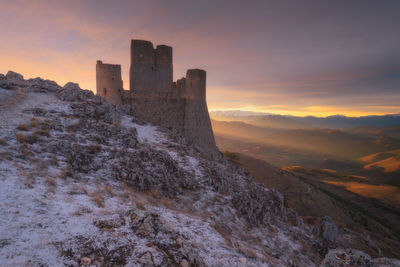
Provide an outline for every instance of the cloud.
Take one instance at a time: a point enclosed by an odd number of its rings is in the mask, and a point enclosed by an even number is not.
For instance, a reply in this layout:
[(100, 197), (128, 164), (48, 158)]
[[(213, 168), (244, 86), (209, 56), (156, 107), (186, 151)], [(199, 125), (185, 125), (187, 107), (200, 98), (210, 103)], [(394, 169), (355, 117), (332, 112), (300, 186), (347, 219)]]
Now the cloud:
[(355, 109), (376, 106), (387, 106), (386, 112), (396, 111), (394, 103), (400, 100), (398, 88), (400, 81), (400, 36), (398, 26), (400, 22), (400, 2), (388, 0), (385, 4), (365, 0), (322, 2), (314, 0), (307, 0), (295, 2), (269, 1), (256, 1), (246, 2), (233, 0), (227, 5), (225, 1), (132, 1), (74, 0), (46, 1), (0, 0), (1, 9), (0, 24), (0, 72), (4, 73), (10, 69), (24, 73), (27, 77), (42, 76), (63, 83), (71, 80), (79, 82), (82, 86), (93, 90), (95, 86), (94, 66), (97, 59), (116, 64), (122, 64), (124, 84), (128, 85), (129, 55), (129, 42), (131, 38), (152, 40), (154, 44), (165, 43), (174, 47), (174, 79), (185, 76), (186, 69), (195, 67), (207, 69), (208, 98), (209, 106), (254, 107), (259, 108), (275, 105), (296, 107), (329, 106), (345, 110), (353, 103)]

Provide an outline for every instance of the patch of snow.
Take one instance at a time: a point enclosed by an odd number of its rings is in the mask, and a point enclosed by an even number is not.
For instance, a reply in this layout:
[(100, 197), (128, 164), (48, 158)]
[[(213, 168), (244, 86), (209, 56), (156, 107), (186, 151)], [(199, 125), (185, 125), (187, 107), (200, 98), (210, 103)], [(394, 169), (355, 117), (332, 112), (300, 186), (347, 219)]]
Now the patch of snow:
[[(91, 128), (84, 132), (69, 132), (66, 127), (77, 123), (81, 120), (68, 115), (73, 114), (70, 103), (59, 100), (53, 93), (29, 93), (25, 99), (14, 106), (0, 111), (1, 135), (6, 136), (8, 149), (12, 157), (0, 158), (0, 264), (6, 266), (37, 265), (61, 266), (65, 265), (78, 266), (79, 258), (89, 256), (82, 251), (88, 242), (93, 242), (89, 248), (107, 253), (121, 247), (128, 247), (126, 266), (141, 266), (140, 259), (145, 253), (151, 253), (155, 264), (163, 265), (170, 256), (169, 252), (180, 253), (189, 260), (189, 255), (202, 261), (207, 266), (270, 266), (262, 257), (255, 256), (266, 247), (287, 250), (288, 255), (301, 249), (280, 231), (274, 231), (275, 235), (268, 240), (269, 230), (262, 228), (253, 228), (254, 233), (246, 229), (245, 219), (238, 216), (238, 212), (232, 205), (231, 195), (222, 195), (213, 189), (204, 174), (207, 166), (194, 152), (190, 155), (186, 152), (191, 150), (171, 141), (158, 127), (133, 123), (131, 117), (124, 115), (121, 121), (121, 127), (136, 129), (139, 142), (146, 145), (141, 148), (166, 151), (179, 167), (184, 169), (196, 179), (196, 189), (183, 190), (175, 199), (167, 199), (152, 192), (139, 193), (119, 180), (112, 179), (114, 172), (111, 168), (103, 167), (112, 161), (116, 151), (125, 149), (115, 136), (103, 136), (101, 131), (93, 133), (106, 140), (101, 142), (91, 137)], [(94, 165), (103, 166), (98, 171), (76, 172), (77, 176), (60, 178), (68, 163), (67, 154), (58, 154), (48, 150), (41, 150), (47, 141), (59, 142), (64, 139), (73, 141), (74, 149), (80, 146), (101, 147), (102, 151), (93, 156)], [(45, 141), (27, 145), (34, 156), (24, 158), (21, 144), (15, 140), (16, 128), (20, 123), (29, 123), (33, 115), (22, 110), (40, 108), (49, 113), (39, 120), (51, 119), (54, 127), (49, 129), (50, 134)], [(101, 220), (117, 221), (121, 217), (124, 223), (111, 229), (103, 229), (95, 224)], [(261, 246), (240, 238), (245, 234), (252, 234), (250, 239), (256, 237), (268, 243)], [(98, 206), (93, 198), (93, 193), (100, 194), (105, 207)], [(139, 230), (134, 229), (135, 223), (146, 230), (145, 235), (141, 235)], [(52, 158), (57, 162), (50, 166), (40, 167)], [(237, 243), (250, 248), (248, 252), (238, 249)], [(165, 155), (165, 162), (171, 162), (166, 153), (156, 153)], [(104, 189), (105, 184), (112, 189), (112, 194)], [(153, 225), (150, 214), (158, 218)], [(73, 255), (65, 257), (65, 251)], [(132, 218), (132, 212), (139, 217)], [(277, 267), (283, 262), (278, 260)], [(49, 183), (48, 178), (55, 180)], [(146, 217), (147, 221), (139, 220)], [(138, 208), (141, 201), (142, 208)], [(128, 149), (137, 149), (133, 146)]]
[(134, 128), (137, 130), (138, 136), (138, 140), (142, 143), (148, 143), (152, 145), (159, 144), (161, 144), (167, 140), (165, 136), (159, 131), (157, 127), (149, 124), (145, 125), (140, 125), (132, 122), (132, 117), (127, 116), (123, 116), (121, 120), (121, 126), (128, 128)]

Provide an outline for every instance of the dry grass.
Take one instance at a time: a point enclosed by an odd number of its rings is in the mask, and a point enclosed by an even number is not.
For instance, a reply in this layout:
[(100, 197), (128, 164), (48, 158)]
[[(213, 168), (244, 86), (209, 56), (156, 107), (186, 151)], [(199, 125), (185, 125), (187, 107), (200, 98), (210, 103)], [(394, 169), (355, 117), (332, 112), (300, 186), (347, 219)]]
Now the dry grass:
[(23, 124), (19, 124), (17, 127), (18, 130), (23, 131), (29, 131), (31, 127), (29, 126), (31, 125)]
[(214, 229), (225, 239), (228, 244), (228, 245), (232, 247), (233, 245), (230, 239), (231, 239), (231, 234), (228, 229), (227, 229), (220, 224), (216, 222), (215, 223), (213, 226)]
[(50, 122), (51, 121), (47, 120), (42, 123), (41, 124), (41, 129), (45, 131), (48, 131), (49, 129)]
[(38, 129), (32, 134), (39, 136), (43, 136), (50, 137), (50, 134), (48, 130)]
[(28, 139), (25, 135), (21, 133), (17, 133), (16, 136), (17, 141), (21, 143), (27, 143)]
[(111, 186), (107, 185), (104, 186), (104, 191), (106, 191), (110, 196), (114, 196), (113, 190)]
[(35, 117), (34, 116), (31, 120), (31, 127), (36, 128), (39, 126), (39, 122), (37, 118)]
[(150, 194), (153, 198), (158, 199), (160, 199), (161, 198), (158, 192), (153, 189), (151, 189)]
[(145, 211), (146, 209), (143, 202), (141, 200), (137, 199), (135, 199), (136, 207), (141, 210)]
[(78, 209), (71, 215), (76, 216), (78, 217), (83, 215), (83, 212), (79, 209)]
[(145, 202), (150, 202), (148, 201), (155, 200), (147, 193), (141, 192), (133, 188), (133, 187), (126, 183), (124, 183), (122, 188), (124, 189), (123, 193), (119, 196), (125, 199), (129, 199), (131, 201), (135, 202), (137, 208), (144, 211), (146, 210), (145, 206)]
[(159, 202), (160, 204), (167, 208), (171, 210), (176, 210), (176, 207), (173, 202), (163, 197), (159, 200)]
[(83, 194), (88, 195), (88, 192), (86, 186), (82, 184), (72, 184), (70, 187), (70, 191), (68, 193), (73, 195), (74, 194)]
[(102, 195), (98, 192), (93, 192), (91, 195), (91, 200), (95, 203), (96, 203), (98, 207), (103, 208), (105, 207), (104, 203), (104, 199)]
[(400, 206), (400, 190), (398, 187), (389, 185), (376, 185), (358, 182), (345, 182), (335, 181), (323, 180), (321, 181), (334, 186), (345, 188), (346, 190), (365, 197), (370, 198), (375, 198), (387, 204), (391, 205)]
[(52, 187), (56, 187), (57, 185), (57, 183), (55, 179), (50, 177), (47, 177), (45, 181), (47, 185), (51, 186)]
[(82, 216), (84, 214), (91, 213), (91, 210), (85, 207), (80, 207), (76, 210), (75, 211), (72, 215), (77, 216)]
[(28, 137), (28, 142), (31, 143), (36, 143), (38, 141), (39, 137), (40, 136), (36, 133), (34, 133)]
[(130, 198), (131, 195), (129, 191), (124, 190), (123, 193), (122, 193), (119, 195), (120, 199), (125, 200), (131, 199)]
[(237, 248), (238, 252), (248, 257), (255, 259), (259, 258), (256, 252), (251, 248), (241, 244), (237, 243), (235, 245)]
[(73, 177), (73, 171), (71, 167), (70, 166), (66, 166), (61, 172), (60, 175), (60, 179), (61, 177), (64, 181), (65, 180), (69, 177)]
[(0, 150), (0, 158), (4, 160), (8, 160), (12, 161), (13, 159), (13, 157), (11, 153), (7, 150)]
[(28, 159), (29, 157), (30, 156), (34, 154), (24, 146), (20, 149), (20, 152), (23, 158)]
[(34, 187), (33, 183), (32, 183), (28, 181), (27, 181), (23, 183), (25, 184), (24, 185), (30, 189), (34, 188)]
[(34, 175), (30, 172), (22, 171), (24, 172), (22, 172), (26, 179), (31, 181), (34, 180)]

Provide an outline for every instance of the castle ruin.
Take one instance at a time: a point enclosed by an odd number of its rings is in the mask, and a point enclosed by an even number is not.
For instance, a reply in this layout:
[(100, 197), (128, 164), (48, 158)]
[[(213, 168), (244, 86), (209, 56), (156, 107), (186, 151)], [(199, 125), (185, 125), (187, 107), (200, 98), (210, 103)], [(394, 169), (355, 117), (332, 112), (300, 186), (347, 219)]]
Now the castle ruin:
[(206, 101), (206, 71), (199, 69), (188, 69), (185, 77), (173, 82), (172, 46), (159, 45), (154, 49), (152, 42), (141, 40), (131, 40), (130, 90), (124, 90), (121, 75), (121, 65), (105, 64), (101, 61), (97, 61), (96, 68), (96, 93), (109, 102), (116, 105), (128, 105), (132, 107), (137, 117), (153, 124), (173, 129), (186, 138), (186, 140), (201, 149), (208, 158), (216, 158), (219, 153), (215, 143)]

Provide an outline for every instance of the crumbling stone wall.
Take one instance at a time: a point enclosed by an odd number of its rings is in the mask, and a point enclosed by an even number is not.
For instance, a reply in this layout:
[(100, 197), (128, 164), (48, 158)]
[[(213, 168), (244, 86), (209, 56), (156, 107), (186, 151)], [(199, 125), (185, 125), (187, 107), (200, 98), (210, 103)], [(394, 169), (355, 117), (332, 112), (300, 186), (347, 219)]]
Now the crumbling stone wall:
[(104, 98), (108, 102), (113, 104), (118, 105), (122, 103), (121, 92), (123, 89), (123, 85), (121, 77), (121, 65), (107, 64), (103, 64), (103, 62), (99, 60), (96, 65), (96, 88), (97, 94)]

